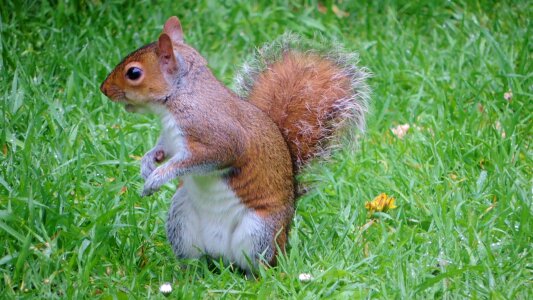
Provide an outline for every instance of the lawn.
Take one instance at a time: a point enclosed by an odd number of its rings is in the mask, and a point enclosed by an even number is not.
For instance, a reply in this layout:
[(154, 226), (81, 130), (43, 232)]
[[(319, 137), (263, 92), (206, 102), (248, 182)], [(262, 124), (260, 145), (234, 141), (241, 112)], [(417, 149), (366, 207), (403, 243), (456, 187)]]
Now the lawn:
[[(7, 298), (165, 298), (158, 292), (161, 283), (171, 282), (175, 298), (392, 298), (396, 299), (459, 298), (525, 299), (533, 297), (533, 180), (531, 139), (533, 135), (533, 25), (533, 4), (529, 1), (472, 1), (419, 3), (415, 1), (230, 1), (223, 5), (216, 1), (82, 1), (1, 1), (0, 6), (0, 112), (0, 294)], [(106, 75), (127, 53), (156, 39), (166, 18), (175, 14), (182, 20), (186, 40), (205, 56), (219, 79), (231, 86), (233, 75), (255, 48), (290, 30), (311, 39), (316, 32), (360, 54), (360, 63), (374, 73), (369, 82), (373, 92), (366, 134), (360, 136), (357, 150), (340, 149), (327, 162), (316, 162), (301, 178), (315, 187), (299, 201), (286, 255), (280, 258), (279, 267), (263, 270), (251, 281), (222, 263), (203, 260), (178, 261), (166, 240), (164, 225), (174, 187), (170, 185), (149, 198), (139, 197), (143, 182), (139, 173), (139, 158), (156, 143), (160, 124), (154, 117), (130, 114), (104, 97), (98, 88)], [(383, 192), (396, 199), (397, 208), (370, 215), (364, 204)], [(409, 123), (410, 129), (396, 136), (391, 129)], [(313, 275), (311, 281), (299, 281), (301, 273)]]

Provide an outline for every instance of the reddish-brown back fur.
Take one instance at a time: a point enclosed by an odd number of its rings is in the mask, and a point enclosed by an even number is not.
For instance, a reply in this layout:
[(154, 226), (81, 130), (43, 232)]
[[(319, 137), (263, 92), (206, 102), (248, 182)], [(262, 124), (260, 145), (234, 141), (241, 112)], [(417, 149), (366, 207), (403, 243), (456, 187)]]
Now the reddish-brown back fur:
[(249, 101), (268, 115), (279, 128), (288, 144), (294, 167), (298, 168), (321, 151), (321, 146), (331, 133), (337, 119), (345, 110), (345, 100), (350, 97), (352, 90), (350, 77), (335, 63), (316, 54), (290, 51), (285, 53), (282, 59), (269, 66), (263, 73), (259, 74), (249, 95)]

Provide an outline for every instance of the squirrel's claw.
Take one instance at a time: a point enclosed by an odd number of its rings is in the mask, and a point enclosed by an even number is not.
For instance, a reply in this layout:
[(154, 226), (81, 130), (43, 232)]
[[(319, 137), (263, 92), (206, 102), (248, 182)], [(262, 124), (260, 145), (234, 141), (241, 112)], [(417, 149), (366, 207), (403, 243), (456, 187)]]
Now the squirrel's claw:
[(147, 186), (145, 183), (143, 190), (141, 194), (141, 197), (145, 197), (150, 196), (159, 189), (155, 187), (153, 187)]
[(146, 197), (152, 195), (155, 191), (153, 190), (149, 190), (147, 189), (145, 187), (141, 193), (141, 197)]
[(144, 185), (143, 190), (141, 194), (141, 197), (144, 197), (152, 195), (155, 191), (159, 190), (159, 189), (162, 184), (158, 183), (157, 177), (155, 176), (154, 175), (153, 171), (146, 180), (146, 181)]

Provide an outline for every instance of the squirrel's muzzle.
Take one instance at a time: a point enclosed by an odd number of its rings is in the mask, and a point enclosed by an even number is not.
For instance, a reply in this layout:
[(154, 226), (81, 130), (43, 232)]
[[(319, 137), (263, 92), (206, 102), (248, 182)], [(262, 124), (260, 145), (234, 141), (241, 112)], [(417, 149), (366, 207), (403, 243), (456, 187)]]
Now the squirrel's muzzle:
[(100, 90), (103, 94), (109, 98), (114, 101), (123, 101), (125, 100), (125, 96), (123, 91), (117, 86), (112, 83), (110, 83), (107, 79), (100, 85)]

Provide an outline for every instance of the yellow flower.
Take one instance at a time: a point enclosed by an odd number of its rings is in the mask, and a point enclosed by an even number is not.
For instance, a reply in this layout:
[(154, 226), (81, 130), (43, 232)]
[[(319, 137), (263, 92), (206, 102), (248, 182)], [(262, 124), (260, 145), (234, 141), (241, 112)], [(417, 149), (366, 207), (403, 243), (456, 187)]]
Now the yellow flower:
[(365, 207), (370, 213), (377, 212), (382, 212), (380, 211), (386, 212), (387, 210), (396, 208), (395, 203), (395, 198), (387, 196), (387, 194), (383, 193), (382, 193), (376, 197), (371, 201), (365, 203)]

